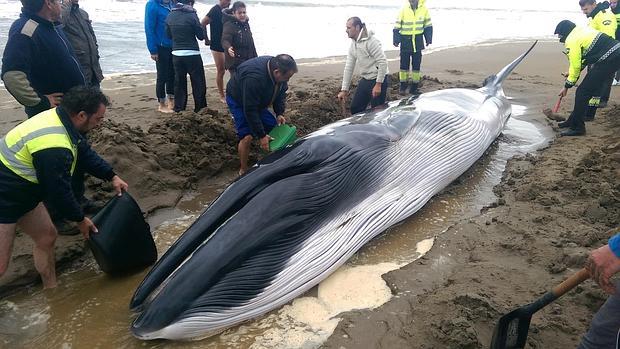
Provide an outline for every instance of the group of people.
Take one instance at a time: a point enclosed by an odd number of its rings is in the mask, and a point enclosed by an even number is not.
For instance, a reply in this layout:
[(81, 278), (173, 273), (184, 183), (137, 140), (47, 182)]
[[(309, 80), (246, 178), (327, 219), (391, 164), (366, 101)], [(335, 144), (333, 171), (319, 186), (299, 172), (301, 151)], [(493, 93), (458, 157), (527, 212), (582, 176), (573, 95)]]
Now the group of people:
[(582, 70), (587, 67), (587, 74), (579, 85), (576, 91), (574, 107), (568, 119), (558, 124), (559, 128), (567, 128), (560, 135), (567, 136), (580, 136), (586, 133), (585, 122), (594, 119), (597, 109), (606, 106), (610, 95), (611, 88), (616, 72), (620, 70), (620, 43), (616, 39), (620, 33), (620, 9), (617, 5), (617, 0), (599, 3), (595, 0), (579, 0), (579, 4), (584, 14), (590, 19), (587, 27), (578, 26), (568, 20), (564, 20), (558, 23), (554, 32), (565, 45), (565, 53), (569, 60), (569, 70), (564, 75), (566, 79), (564, 87), (558, 95), (562, 98), (566, 96), (569, 89), (576, 85)]
[(98, 45), (88, 14), (79, 7), (79, 0), (22, 0), (21, 16), (12, 24), (3, 56), (1, 77), (9, 93), (23, 106), (28, 119), (11, 130), (0, 139), (0, 276), (4, 275), (8, 268), (17, 226), (34, 241), (33, 254), (35, 267), (41, 276), (44, 288), (56, 286), (54, 247), (58, 232), (50, 213), (58, 219), (73, 222), (86, 239), (98, 229), (85, 214), (91, 204), (84, 196), (84, 173), (109, 181), (119, 195), (129, 187), (89, 145), (85, 135), (103, 122), (109, 102), (98, 86), (103, 78), (99, 62)]
[[(0, 277), (7, 271), (17, 225), (34, 240), (34, 262), (46, 289), (56, 286), (54, 248), (57, 232), (49, 213), (52, 209), (66, 219), (75, 222), (85, 238), (98, 230), (84, 212), (83, 198), (83, 172), (111, 182), (118, 196), (129, 187), (88, 144), (85, 134), (103, 122), (109, 102), (98, 86), (104, 77), (99, 62), (98, 44), (88, 14), (79, 7), (79, 0), (22, 0), (22, 14), (11, 26), (3, 57), (1, 77), (8, 91), (24, 108), (28, 119), (11, 130), (0, 139)], [(196, 112), (207, 106), (205, 76), (198, 40), (203, 40), (210, 47), (216, 66), (216, 84), (220, 99), (227, 104), (233, 118), (239, 142), (240, 176), (249, 170), (248, 157), (252, 141), (257, 139), (262, 149), (269, 150), (270, 129), (285, 122), (286, 93), (289, 80), (298, 70), (295, 60), (288, 54), (258, 57), (250, 28), (245, 4), (237, 0), (229, 10), (230, 0), (220, 0), (201, 21), (193, 7), (194, 0), (147, 0), (145, 16), (145, 28), (148, 50), (157, 67), (156, 90), (160, 112), (184, 111), (187, 103), (187, 75), (190, 76)], [(585, 122), (595, 116), (596, 108), (606, 103), (615, 72), (620, 70), (620, 42), (616, 41), (620, 11), (616, 1), (598, 3), (594, 0), (579, 0), (582, 10), (591, 19), (589, 27), (580, 27), (566, 20), (557, 25), (555, 32), (566, 46), (569, 68), (560, 96), (566, 96), (568, 89), (576, 85), (582, 70), (588, 65), (588, 72), (577, 89), (574, 108), (568, 120), (558, 125), (569, 130), (562, 135), (573, 136), (585, 134)], [(338, 99), (344, 102), (348, 98), (354, 67), (358, 66), (361, 77), (351, 102), (351, 112), (356, 113), (385, 103), (389, 80), (387, 60), (380, 42), (359, 17), (350, 17), (345, 24), (346, 33), (351, 40)], [(399, 94), (418, 93), (422, 52), (432, 42), (433, 28), (425, 0), (410, 0), (399, 12), (393, 33), (393, 45), (400, 48)], [(607, 245), (592, 252), (586, 266), (595, 280), (612, 295), (597, 315), (579, 348), (608, 348), (618, 336), (620, 299), (610, 277), (620, 270), (620, 234), (616, 234)], [(224, 71), (229, 71), (230, 79), (224, 89)], [(210, 39), (205, 27), (210, 25)]]
[[(146, 3), (145, 16), (145, 29), (147, 44), (151, 57), (156, 63), (157, 74), (156, 83), (156, 93), (159, 104), (158, 111), (165, 113), (179, 112), (186, 109), (188, 92), (187, 87), (187, 74), (190, 78), (195, 112), (207, 107), (205, 74), (198, 41), (203, 41), (210, 47), (216, 68), (216, 84), (221, 102), (225, 103), (224, 85), (223, 81), (226, 69), (232, 75), (240, 64), (249, 59), (257, 57), (256, 49), (248, 21), (246, 5), (240, 1), (234, 2), (229, 10), (231, 0), (220, 0), (200, 21), (194, 6), (194, 0), (150, 0)], [(211, 39), (207, 34), (206, 28), (207, 24), (210, 28)]]

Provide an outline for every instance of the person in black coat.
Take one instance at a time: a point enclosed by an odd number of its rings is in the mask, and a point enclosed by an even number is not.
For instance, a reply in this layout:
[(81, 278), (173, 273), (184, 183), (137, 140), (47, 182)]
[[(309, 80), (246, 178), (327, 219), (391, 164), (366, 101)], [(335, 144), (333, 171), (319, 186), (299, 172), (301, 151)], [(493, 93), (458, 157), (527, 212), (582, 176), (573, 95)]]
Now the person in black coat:
[(172, 40), (172, 47), (173, 63), (175, 74), (175, 84), (174, 93), (175, 97), (174, 106), (174, 112), (179, 112), (186, 109), (187, 99), (187, 75), (189, 74), (192, 87), (192, 91), (195, 105), (194, 112), (197, 112), (207, 106), (206, 93), (206, 83), (203, 64), (197, 40), (204, 40), (205, 34), (204, 28), (200, 23), (195, 9), (193, 8), (194, 0), (178, 0), (171, 12), (166, 19), (166, 31), (168, 35)]
[[(226, 89), (226, 101), (233, 117), (237, 134), (239, 140), (238, 149), (240, 161), (239, 175), (243, 175), (248, 169), (248, 161), (250, 146), (253, 139), (258, 139), (263, 150), (268, 151), (270, 138), (268, 134), (275, 126), (287, 122), (283, 115), (285, 111), (286, 92), (288, 88), (288, 81), (297, 71), (296, 61), (290, 55), (281, 54), (274, 57), (270, 56), (263, 56), (250, 59), (239, 65), (236, 73), (231, 76)], [(272, 105), (275, 116), (268, 109)]]
[(232, 75), (240, 64), (249, 59), (257, 57), (257, 53), (248, 20), (245, 3), (238, 1), (232, 4), (231, 10), (224, 10), (223, 15), (223, 24), (222, 45), (225, 50), (225, 67)]

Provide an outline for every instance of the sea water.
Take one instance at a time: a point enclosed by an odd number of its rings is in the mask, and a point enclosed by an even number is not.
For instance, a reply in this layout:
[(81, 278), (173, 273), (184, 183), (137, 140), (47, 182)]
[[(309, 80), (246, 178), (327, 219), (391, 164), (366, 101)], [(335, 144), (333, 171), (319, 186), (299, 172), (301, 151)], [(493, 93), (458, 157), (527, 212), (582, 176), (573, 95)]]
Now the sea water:
[[(392, 30), (398, 10), (405, 2), (401, 0), (287, 0), (259, 1), (247, 0), (246, 4), (255, 43), (259, 55), (288, 53), (297, 58), (316, 58), (345, 55), (350, 44), (345, 32), (345, 21), (352, 16), (359, 16), (382, 42), (385, 50), (395, 49), (392, 45)], [(478, 44), (482, 42), (502, 42), (529, 38), (538, 39), (552, 39), (555, 26), (561, 19), (570, 19), (579, 24), (586, 24), (587, 20), (581, 12), (577, 1), (557, 0), (521, 0), (517, 1), (497, 0), (426, 0), (431, 15), (434, 32), (432, 50)], [(89, 13), (98, 40), (101, 65), (105, 75), (154, 71), (155, 66), (146, 47), (143, 23), (145, 0), (80, 0), (80, 6)], [(4, 50), (10, 26), (20, 13), (21, 3), (16, 0), (0, 0), (0, 54)], [(216, 2), (212, 1), (198, 1), (195, 5), (199, 18), (203, 17)], [(209, 49), (200, 43), (204, 63), (210, 65), (213, 61)]]

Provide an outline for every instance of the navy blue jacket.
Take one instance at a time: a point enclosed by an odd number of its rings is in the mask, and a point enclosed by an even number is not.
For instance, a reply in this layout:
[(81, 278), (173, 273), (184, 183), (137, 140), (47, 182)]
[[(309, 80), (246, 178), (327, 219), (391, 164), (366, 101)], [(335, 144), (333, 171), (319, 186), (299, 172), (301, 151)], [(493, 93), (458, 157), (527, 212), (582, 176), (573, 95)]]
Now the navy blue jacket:
[(227, 83), (226, 93), (232, 97), (238, 104), (243, 106), (245, 116), (252, 134), (256, 138), (263, 138), (266, 134), (260, 118), (260, 111), (272, 105), (276, 116), (282, 115), (285, 110), (285, 105), (286, 93), (288, 86), (287, 82), (279, 83), (275, 83), (269, 68), (269, 62), (272, 56), (260, 56), (246, 61), (239, 65), (236, 71)]
[(7, 43), (3, 54), (1, 75), (7, 89), (21, 105), (25, 105), (28, 116), (33, 116), (51, 107), (48, 100), (44, 95), (55, 93), (64, 93), (72, 87), (85, 84), (84, 77), (67, 38), (60, 27), (53, 23), (26, 11), (22, 9), (22, 14), (11, 26)]
[(166, 32), (169, 37), (172, 38), (172, 50), (190, 50), (199, 51), (199, 46), (196, 39), (204, 40), (205, 36), (205, 31), (199, 20), (196, 12), (191, 6), (177, 3), (166, 20)]
[[(65, 148), (50, 148), (35, 152), (32, 156), (39, 184), (32, 183), (18, 176), (0, 162), (0, 185), (4, 194), (0, 200), (20, 200), (10, 203), (20, 207), (29, 205), (33, 207), (39, 202), (44, 200), (49, 204), (66, 219), (77, 222), (83, 220), (84, 216), (83, 212), (73, 193), (71, 182), (71, 176), (70, 171), (73, 160), (72, 152)], [(88, 173), (103, 180), (111, 180), (115, 175), (111, 166), (92, 149), (85, 138), (73, 125), (66, 111), (58, 106), (57, 110), (62, 122), (69, 134), (71, 141), (77, 148), (78, 165)]]
[(167, 18), (170, 13), (173, 6), (173, 1), (171, 0), (168, 4), (164, 4), (161, 0), (148, 0), (145, 7), (145, 18), (144, 22), (147, 45), (148, 49), (151, 54), (158, 54), (158, 46), (166, 47), (168, 48), (172, 47), (172, 39), (166, 35), (165, 24)]

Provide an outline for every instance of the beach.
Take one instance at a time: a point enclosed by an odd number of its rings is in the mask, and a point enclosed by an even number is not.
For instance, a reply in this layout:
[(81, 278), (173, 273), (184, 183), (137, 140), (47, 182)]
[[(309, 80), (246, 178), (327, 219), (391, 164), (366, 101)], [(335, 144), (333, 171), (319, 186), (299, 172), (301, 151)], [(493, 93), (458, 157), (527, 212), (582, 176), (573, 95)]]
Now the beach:
[[(352, 311), (337, 315), (341, 319), (332, 335), (321, 346), (327, 348), (483, 348), (488, 346), (495, 321), (504, 313), (532, 301), (582, 267), (588, 252), (606, 242), (612, 229), (620, 226), (620, 106), (613, 103), (620, 94), (618, 88), (613, 88), (610, 107), (600, 110), (584, 137), (560, 138), (554, 124), (543, 115), (542, 109), (553, 106), (565, 79), (561, 75), (568, 65), (558, 41), (540, 42), (504, 84), (504, 91), (520, 109), (519, 119), (535, 126), (547, 139), (540, 148), (508, 160), (490, 198), (472, 215), (449, 223), (438, 232), (429, 232), (427, 237), (436, 239), (426, 256), (382, 276), (391, 293), (391, 299), (377, 308)], [(226, 106), (219, 102), (214, 85), (214, 68), (207, 65), (208, 109), (197, 114), (188, 111), (175, 115), (157, 114), (153, 73), (121, 75), (104, 80), (102, 88), (112, 101), (103, 126), (88, 136), (92, 145), (129, 184), (131, 193), (149, 217), (157, 217), (151, 224), (168, 218), (163, 212), (201, 212), (203, 205), (189, 204), (188, 193), (208, 193), (205, 204), (235, 178), (237, 168), (236, 137)], [(491, 42), (436, 51), (424, 56), (422, 93), (453, 87), (478, 88), (487, 76), (495, 73), (527, 49), (532, 39), (509, 43)], [(299, 60), (299, 71), (290, 82), (286, 115), (302, 136), (324, 125), (345, 117), (335, 97), (340, 88), (344, 56)], [(606, 297), (592, 281), (586, 281), (571, 293), (544, 309), (533, 318), (528, 348), (554, 348), (575, 347), (597, 308)], [(20, 234), (16, 239), (10, 269), (0, 282), (0, 293), (6, 295), (25, 290), (32, 292), (37, 276), (32, 264), (30, 239)], [(80, 236), (59, 236), (57, 243), (58, 269), (74, 271), (92, 260)], [(23, 110), (5, 90), (0, 90), (0, 134), (26, 118)], [(490, 155), (485, 156), (467, 172), (432, 200), (450, 200), (461, 187), (469, 185)], [(91, 177), (87, 183), (89, 194), (103, 203), (112, 195), (111, 188)], [(388, 54), (390, 73), (398, 73), (398, 53), (391, 50)], [(567, 116), (572, 108), (574, 88), (563, 103), (559, 114)], [(397, 80), (393, 79), (389, 99), (397, 99)], [(254, 161), (262, 156), (256, 147), (251, 155)]]

